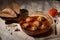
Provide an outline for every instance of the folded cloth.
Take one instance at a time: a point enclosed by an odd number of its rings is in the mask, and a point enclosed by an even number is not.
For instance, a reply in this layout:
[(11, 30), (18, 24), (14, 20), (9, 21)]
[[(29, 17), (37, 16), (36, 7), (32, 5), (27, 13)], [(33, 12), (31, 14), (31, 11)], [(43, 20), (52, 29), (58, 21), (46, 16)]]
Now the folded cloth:
[(23, 32), (19, 24), (15, 23), (13, 23), (19, 25), (17, 27), (21, 30), (19, 31), (12, 31), (12, 35), (11, 36), (11, 31), (9, 31), (7, 30), (8, 28), (7, 26), (7, 29), (6, 28), (7, 25), (6, 25), (4, 20), (0, 18), (0, 36), (2, 40), (36, 40), (34, 38), (29, 36)]

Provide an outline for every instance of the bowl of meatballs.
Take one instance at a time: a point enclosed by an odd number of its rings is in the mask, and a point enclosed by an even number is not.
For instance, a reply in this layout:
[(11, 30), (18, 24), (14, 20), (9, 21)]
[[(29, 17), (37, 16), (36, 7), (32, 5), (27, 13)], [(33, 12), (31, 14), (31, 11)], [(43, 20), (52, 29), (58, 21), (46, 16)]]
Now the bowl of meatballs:
[(39, 11), (34, 11), (36, 12), (31, 12), (27, 17), (19, 21), (20, 24), (22, 29), (26, 34), (31, 35), (36, 35), (44, 33), (48, 31), (50, 31), (48, 30), (52, 27), (53, 21), (53, 19), (47, 14), (45, 14)]

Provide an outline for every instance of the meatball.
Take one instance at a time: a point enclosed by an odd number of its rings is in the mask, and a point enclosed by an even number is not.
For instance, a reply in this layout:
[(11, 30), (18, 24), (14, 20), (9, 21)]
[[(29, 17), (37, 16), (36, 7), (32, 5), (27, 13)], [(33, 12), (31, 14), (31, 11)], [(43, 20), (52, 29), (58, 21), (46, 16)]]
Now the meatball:
[(39, 21), (34, 21), (33, 24), (34, 25), (38, 27), (39, 25)]
[(30, 25), (27, 23), (23, 23), (22, 26), (24, 28), (26, 28)]
[(41, 21), (42, 19), (43, 18), (39, 17), (38, 16), (37, 21)]
[(32, 19), (33, 18), (27, 17), (25, 21), (28, 22), (30, 22)]
[(33, 26), (30, 27), (26, 29), (29, 29), (27, 30), (33, 31), (37, 30), (37, 27)]
[(44, 25), (45, 24), (41, 25), (41, 29), (45, 29), (47, 27)]

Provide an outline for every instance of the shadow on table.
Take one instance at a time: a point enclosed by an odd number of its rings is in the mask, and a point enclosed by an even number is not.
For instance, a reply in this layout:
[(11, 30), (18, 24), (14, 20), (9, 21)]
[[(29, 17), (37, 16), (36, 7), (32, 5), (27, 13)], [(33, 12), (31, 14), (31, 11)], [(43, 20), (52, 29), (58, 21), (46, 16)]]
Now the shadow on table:
[(41, 38), (46, 37), (52, 34), (53, 33), (53, 29), (51, 28), (48, 32), (41, 34), (33, 36), (31, 37), (37, 38)]
[(0, 39), (1, 40), (2, 40), (1, 36)]

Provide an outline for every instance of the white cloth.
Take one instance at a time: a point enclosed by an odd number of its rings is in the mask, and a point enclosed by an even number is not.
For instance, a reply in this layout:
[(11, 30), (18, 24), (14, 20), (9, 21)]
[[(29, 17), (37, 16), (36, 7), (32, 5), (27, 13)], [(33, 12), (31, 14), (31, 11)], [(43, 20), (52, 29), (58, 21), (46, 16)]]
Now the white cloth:
[[(34, 38), (29, 36), (23, 32), (19, 24), (17, 24), (20, 30), (21, 31), (16, 32), (12, 32), (12, 36), (11, 33), (11, 32), (6, 29), (7, 24), (6, 26), (5, 21), (0, 18), (0, 36), (2, 40), (36, 40)], [(15, 22), (15, 24), (16, 24), (16, 23)], [(7, 26), (7, 28), (8, 28), (8, 27)]]
[[(60, 2), (58, 1), (33, 1), (25, 2), (26, 0), (22, 2), (21, 1), (17, 1), (20, 5), (21, 10), (22, 9), (26, 9), (30, 11), (28, 12), (37, 11), (43, 11), (45, 13), (49, 13), (49, 9), (53, 7), (57, 9), (59, 13), (60, 11)], [(5, 28), (6, 26), (4, 22), (6, 22), (1, 19), (0, 20), (0, 35), (2, 39), (3, 40), (35, 40), (35, 39), (30, 37), (30, 35), (28, 38), (27, 34), (26, 34), (23, 32), (22, 31), (18, 32), (13, 32), (12, 36), (11, 34), (10, 36), (10, 32), (5, 30), (7, 29)], [(37, 40), (41, 40), (39, 39), (37, 38)], [(60, 25), (59, 23), (57, 26)], [(58, 29), (56, 30), (60, 30), (60, 29)], [(60, 28), (59, 26), (58, 28)], [(57, 31), (59, 32), (60, 32), (60, 31)], [(59, 38), (59, 40), (60, 40), (60, 39)]]

